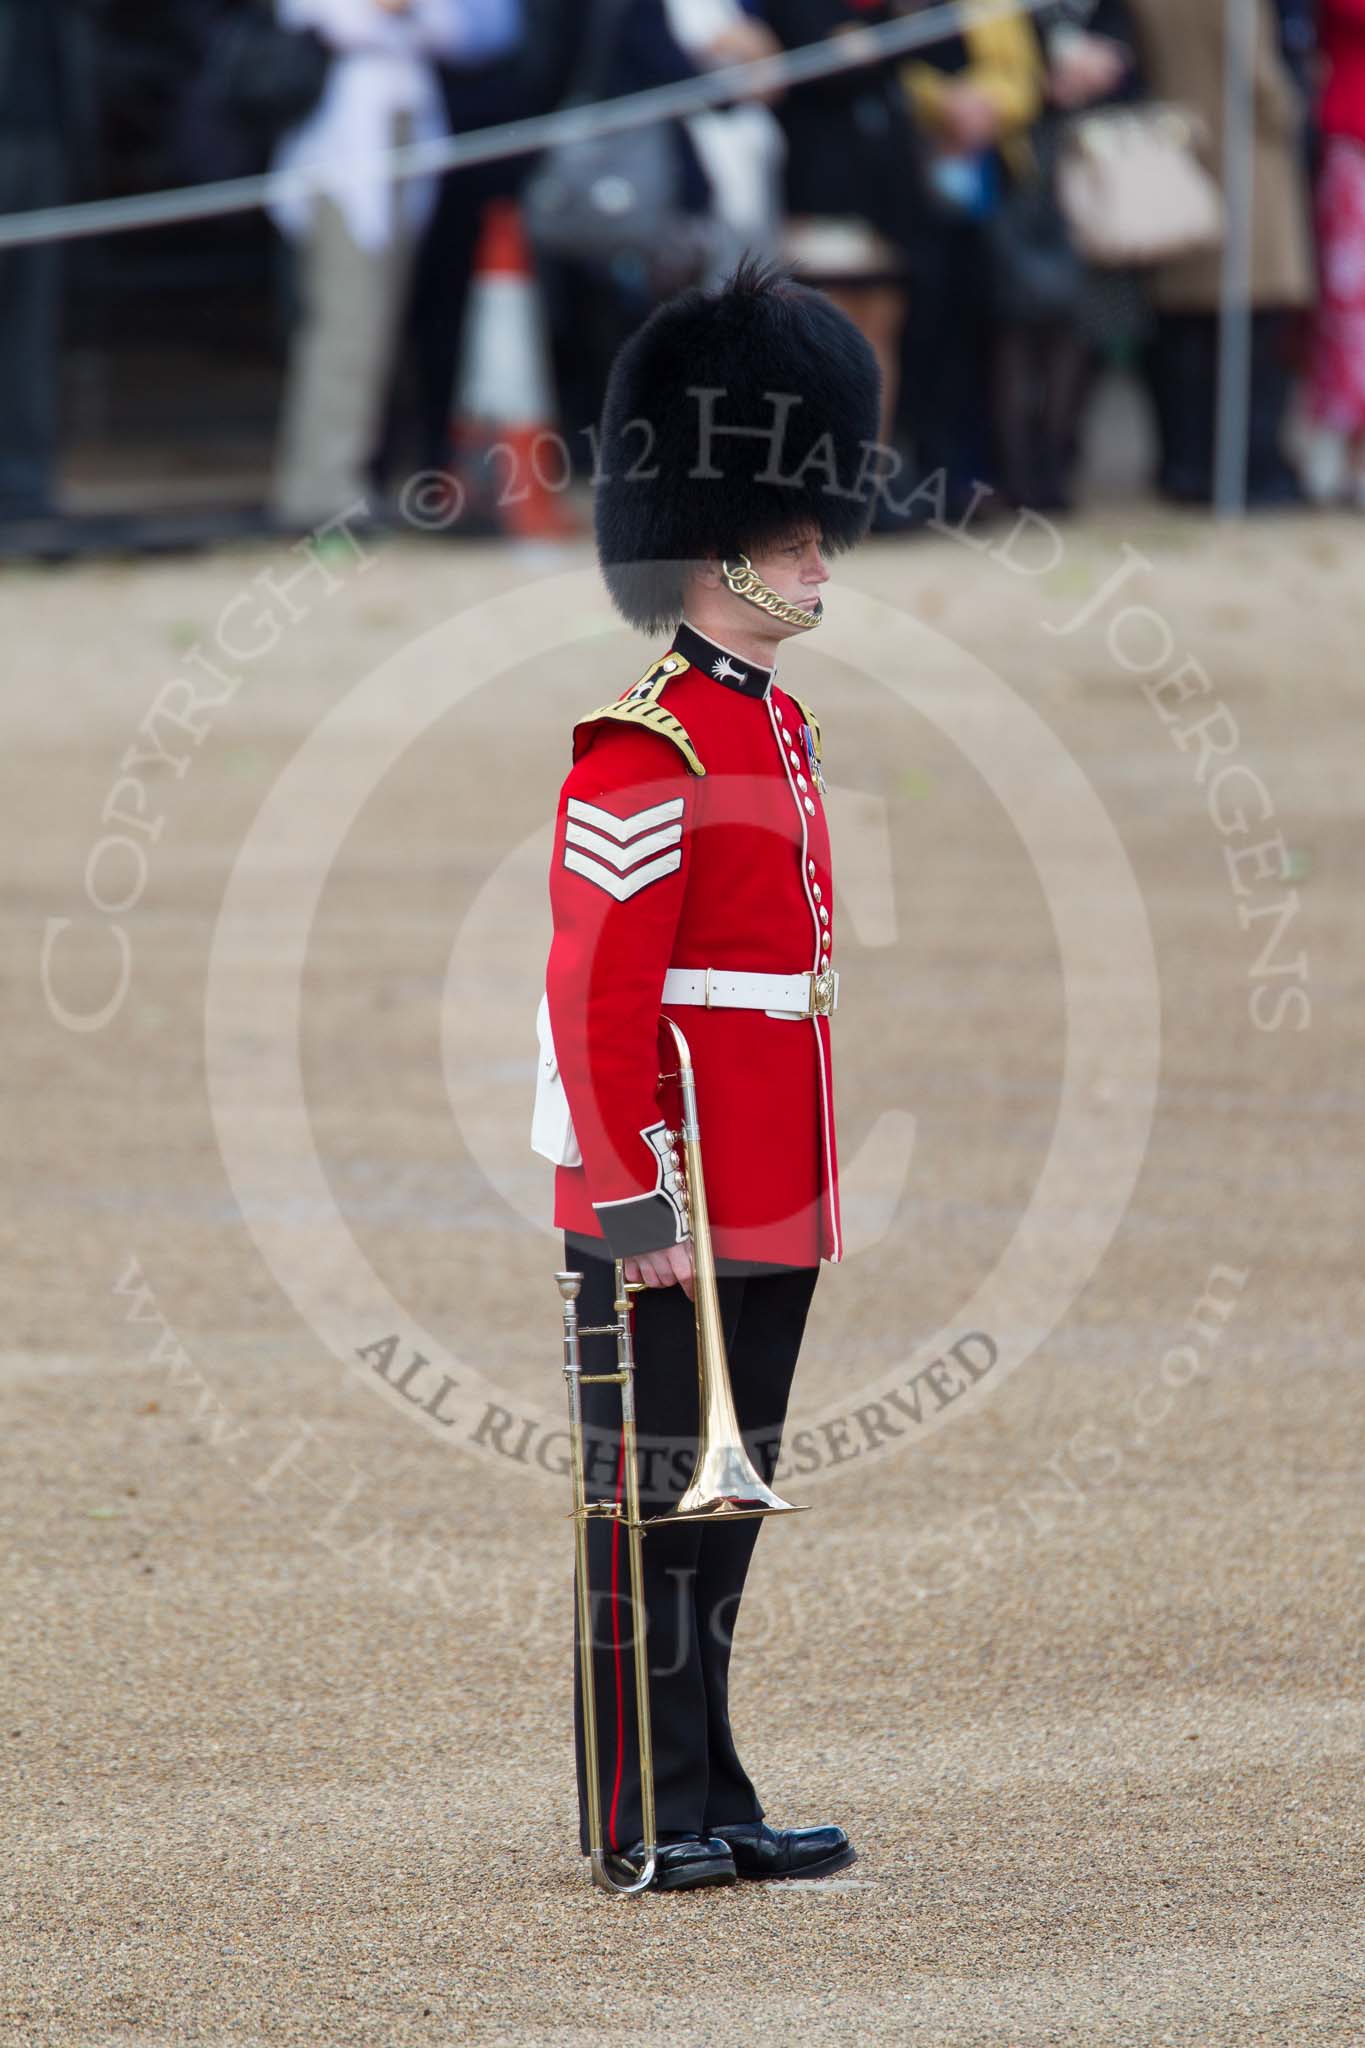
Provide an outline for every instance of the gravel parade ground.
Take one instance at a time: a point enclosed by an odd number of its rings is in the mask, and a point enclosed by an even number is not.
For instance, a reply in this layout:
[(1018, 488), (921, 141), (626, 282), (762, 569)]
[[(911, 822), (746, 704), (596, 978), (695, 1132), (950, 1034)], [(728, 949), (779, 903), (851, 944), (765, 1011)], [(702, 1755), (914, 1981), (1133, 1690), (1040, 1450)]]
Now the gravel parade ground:
[(551, 821), (573, 718), (625, 689), (652, 651), (612, 621), (585, 545), (545, 556), (419, 537), (329, 545), (319, 569), (284, 546), (7, 573), (1, 657), (10, 1071), (4, 1712), (7, 1872), (0, 2041), (21, 2048), (236, 2048), (921, 2043), (931, 2048), (1355, 2048), (1365, 2037), (1362, 1220), (1364, 528), (1346, 517), (1279, 517), (1229, 529), (1148, 509), (868, 546), (834, 571), (826, 625), (778, 663), (822, 719), (841, 906), (837, 1077), (849, 1255), (818, 1287), (779, 1483), (813, 1511), (764, 1531), (737, 1635), (733, 1708), (742, 1750), (774, 1823), (842, 1822), (860, 1857), (830, 1882), (609, 1901), (576, 1854), (570, 1715), (571, 1544), (548, 1169), (527, 1150)]

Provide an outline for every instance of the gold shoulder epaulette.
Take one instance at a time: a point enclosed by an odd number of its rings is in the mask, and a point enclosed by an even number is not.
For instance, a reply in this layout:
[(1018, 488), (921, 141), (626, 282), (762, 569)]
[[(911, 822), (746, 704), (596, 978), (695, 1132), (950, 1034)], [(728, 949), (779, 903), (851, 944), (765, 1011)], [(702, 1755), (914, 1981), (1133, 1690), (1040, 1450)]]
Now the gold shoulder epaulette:
[(812, 733), (816, 761), (822, 760), (822, 748), (821, 727), (810, 706), (793, 694), (793, 700), (798, 706)]
[(679, 749), (693, 775), (702, 776), (707, 772), (686, 730), (679, 719), (659, 701), (668, 682), (685, 671), (689, 665), (680, 654), (670, 653), (653, 662), (641, 678), (616, 700), (591, 712), (577, 722), (576, 730), (600, 721), (612, 720), (642, 727), (668, 740)]

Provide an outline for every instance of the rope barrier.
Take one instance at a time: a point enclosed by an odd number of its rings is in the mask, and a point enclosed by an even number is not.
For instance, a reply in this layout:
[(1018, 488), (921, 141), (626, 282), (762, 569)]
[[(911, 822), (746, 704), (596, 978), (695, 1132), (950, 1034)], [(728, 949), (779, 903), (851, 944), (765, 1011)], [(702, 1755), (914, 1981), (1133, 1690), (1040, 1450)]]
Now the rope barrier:
[[(1050, 0), (945, 0), (908, 19), (875, 27), (859, 27), (795, 50), (734, 65), (670, 85), (516, 121), (470, 134), (429, 140), (374, 155), (374, 172), (395, 182), (509, 158), (689, 115), (764, 90), (795, 85), (900, 56), (961, 31), (964, 26), (1014, 13), (1036, 14)], [(272, 172), (202, 185), (0, 215), (0, 248), (120, 233), (251, 211), (275, 199), (309, 194), (325, 186), (329, 167), (320, 164), (288, 172)]]

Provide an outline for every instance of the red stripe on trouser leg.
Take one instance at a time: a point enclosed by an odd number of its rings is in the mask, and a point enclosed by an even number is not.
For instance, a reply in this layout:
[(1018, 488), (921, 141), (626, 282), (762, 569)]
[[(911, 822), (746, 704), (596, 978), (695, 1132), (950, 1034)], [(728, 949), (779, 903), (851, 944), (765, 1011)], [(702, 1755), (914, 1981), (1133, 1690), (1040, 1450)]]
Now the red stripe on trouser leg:
[[(619, 1520), (613, 1520), (612, 1531), (611, 1590), (617, 1737), (614, 1779), (608, 1822), (608, 1845), (614, 1850), (619, 1847), (617, 1836), (617, 1814), (622, 1782), (624, 1755), (624, 1695), (622, 1665), (622, 1649), (618, 1605), (621, 1526)], [(625, 1448), (623, 1437), (619, 1450), (615, 1500), (618, 1506), (622, 1502)], [(633, 1616), (633, 1626), (638, 1626), (638, 1618)]]

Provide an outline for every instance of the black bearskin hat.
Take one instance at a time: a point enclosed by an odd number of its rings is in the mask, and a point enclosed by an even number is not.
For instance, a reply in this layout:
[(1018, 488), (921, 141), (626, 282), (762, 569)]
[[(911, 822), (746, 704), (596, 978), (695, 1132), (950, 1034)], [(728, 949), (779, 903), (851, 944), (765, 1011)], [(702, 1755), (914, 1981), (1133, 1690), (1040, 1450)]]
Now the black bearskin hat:
[(867, 532), (875, 489), (881, 379), (868, 342), (829, 298), (783, 274), (746, 260), (720, 290), (689, 289), (661, 306), (622, 346), (610, 372), (603, 413), (594, 519), (599, 558), (611, 598), (628, 623), (651, 632), (671, 630), (682, 613), (685, 580), (694, 562), (757, 552), (800, 526), (816, 528), (826, 551), (847, 550)]

